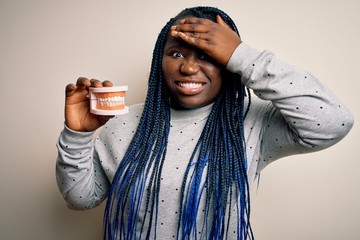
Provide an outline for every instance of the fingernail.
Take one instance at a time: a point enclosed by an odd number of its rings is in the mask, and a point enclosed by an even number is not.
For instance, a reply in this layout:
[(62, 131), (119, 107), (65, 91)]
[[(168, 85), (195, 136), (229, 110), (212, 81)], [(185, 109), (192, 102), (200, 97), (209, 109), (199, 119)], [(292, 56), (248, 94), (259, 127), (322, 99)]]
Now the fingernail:
[(174, 24), (172, 27), (171, 25), (171, 30), (175, 30), (176, 28), (176, 26)]

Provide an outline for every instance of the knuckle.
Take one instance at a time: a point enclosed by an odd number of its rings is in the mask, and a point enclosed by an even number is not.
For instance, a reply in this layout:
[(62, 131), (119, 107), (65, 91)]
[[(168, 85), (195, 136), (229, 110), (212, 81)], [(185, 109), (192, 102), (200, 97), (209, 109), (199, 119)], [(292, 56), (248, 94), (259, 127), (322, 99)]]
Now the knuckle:
[(201, 42), (199, 38), (195, 38), (194, 41), (195, 46), (196, 45), (200, 45)]

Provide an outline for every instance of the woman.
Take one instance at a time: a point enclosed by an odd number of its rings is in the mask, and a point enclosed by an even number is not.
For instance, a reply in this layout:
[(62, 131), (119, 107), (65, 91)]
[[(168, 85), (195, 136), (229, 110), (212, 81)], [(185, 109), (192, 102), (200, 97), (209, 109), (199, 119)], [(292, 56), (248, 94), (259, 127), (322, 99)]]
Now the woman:
[[(260, 52), (243, 43), (231, 18), (219, 9), (208, 7), (187, 8), (167, 23), (159, 34), (154, 50), (146, 100), (144, 104), (131, 106), (130, 113), (112, 118), (89, 114), (88, 87), (112, 86), (111, 82), (79, 78), (76, 84), (70, 84), (66, 87), (65, 126), (58, 143), (57, 179), (60, 190), (71, 208), (84, 209), (95, 207), (108, 197), (104, 219), (104, 239), (225, 239), (253, 239), (250, 223), (250, 192), (251, 184), (266, 165), (275, 160), (288, 155), (311, 152), (326, 148), (341, 140), (351, 129), (353, 122), (352, 115), (334, 95), (311, 74), (279, 61), (268, 51)], [(250, 102), (250, 88), (257, 97)], [(96, 137), (95, 130), (104, 126)]]

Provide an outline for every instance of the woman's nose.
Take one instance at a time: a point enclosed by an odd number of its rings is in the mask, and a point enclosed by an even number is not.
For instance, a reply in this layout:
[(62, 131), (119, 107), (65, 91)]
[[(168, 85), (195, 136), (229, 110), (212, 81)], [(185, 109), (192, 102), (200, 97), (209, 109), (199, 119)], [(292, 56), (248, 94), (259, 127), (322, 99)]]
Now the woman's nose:
[(200, 69), (199, 63), (198, 63), (196, 59), (192, 58), (187, 58), (189, 59), (185, 59), (183, 63), (181, 64), (180, 68), (180, 72), (186, 75), (192, 75), (197, 73)]

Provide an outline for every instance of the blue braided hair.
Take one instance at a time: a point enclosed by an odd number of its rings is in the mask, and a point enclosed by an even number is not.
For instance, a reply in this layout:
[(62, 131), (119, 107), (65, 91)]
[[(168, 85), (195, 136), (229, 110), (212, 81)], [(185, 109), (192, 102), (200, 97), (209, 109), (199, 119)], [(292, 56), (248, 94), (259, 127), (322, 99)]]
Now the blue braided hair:
[[(250, 223), (250, 197), (247, 176), (247, 167), (244, 132), (244, 120), (249, 109), (250, 103), (250, 93), (240, 81), (240, 75), (224, 71), (223, 76), (223, 86), (214, 103), (210, 114), (190, 159), (183, 179), (179, 203), (179, 215), (177, 233), (177, 239), (198, 239), (197, 233), (201, 230), (201, 239), (222, 239), (227, 237), (232, 213), (235, 209), (237, 226), (236, 233), (239, 240), (253, 239)], [(154, 48), (151, 69), (148, 84), (148, 90), (143, 112), (136, 132), (116, 172), (109, 191), (104, 216), (104, 239), (149, 239), (151, 233), (156, 239), (156, 231), (158, 212), (160, 185), (162, 169), (166, 154), (168, 138), (170, 127), (170, 116), (169, 95), (165, 85), (162, 70), (162, 59), (164, 46), (167, 39), (170, 28), (177, 20), (191, 16), (209, 19), (215, 21), (217, 14), (238, 34), (237, 28), (231, 18), (221, 10), (211, 7), (195, 7), (185, 9), (174, 18), (170, 19), (160, 32)], [(199, 204), (201, 197), (205, 198), (205, 208), (203, 216), (199, 221)], [(249, 104), (245, 110), (244, 99), (247, 94), (249, 98)], [(201, 179), (206, 174), (205, 181)]]

